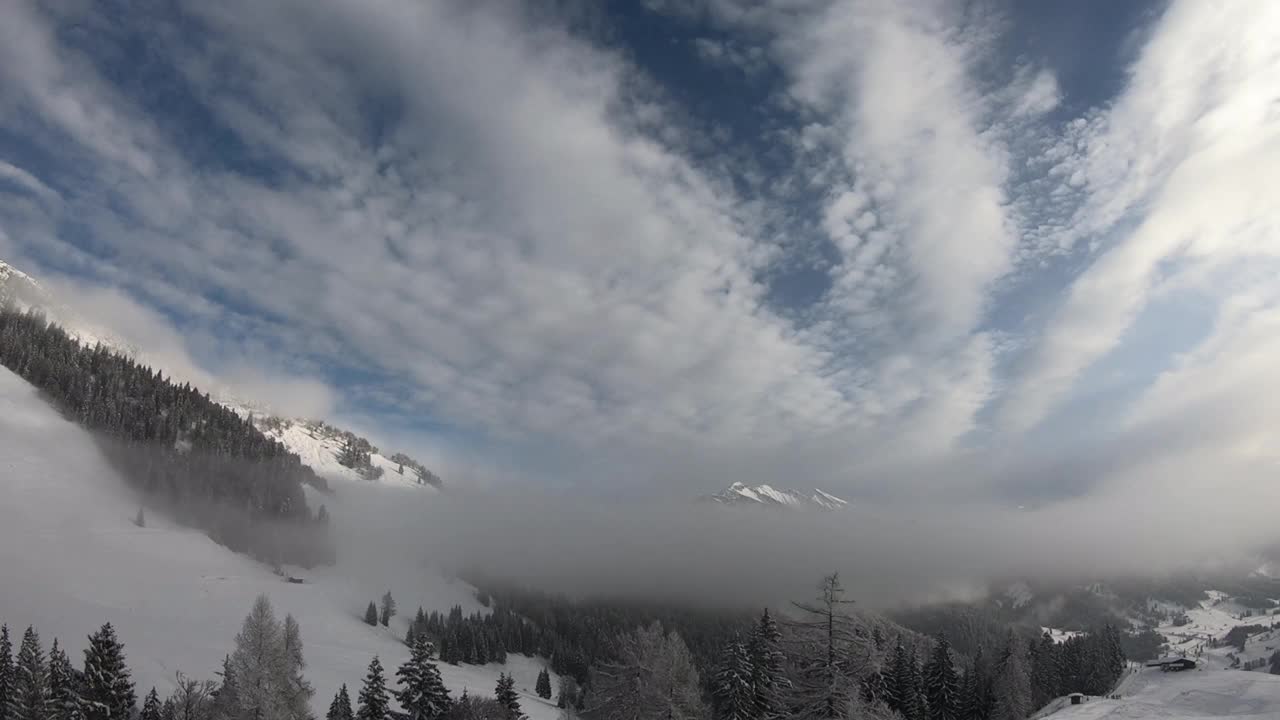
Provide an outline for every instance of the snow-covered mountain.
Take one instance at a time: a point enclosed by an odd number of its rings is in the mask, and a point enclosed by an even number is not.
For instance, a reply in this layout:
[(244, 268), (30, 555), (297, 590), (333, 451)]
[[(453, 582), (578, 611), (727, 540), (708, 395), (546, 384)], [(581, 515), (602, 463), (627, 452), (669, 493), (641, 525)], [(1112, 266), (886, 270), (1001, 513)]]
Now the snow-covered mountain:
[[(36, 627), (46, 648), (55, 637), (73, 657), (79, 657), (88, 634), (107, 621), (116, 628), (140, 695), (155, 685), (164, 696), (173, 688), (177, 670), (192, 678), (214, 678), (256, 596), (266, 593), (279, 614), (291, 613), (302, 627), (307, 679), (316, 687), (312, 707), (320, 717), (341, 683), (357, 688), (372, 657), (378, 655), (390, 673), (409, 657), (403, 639), (414, 607), (445, 611), (457, 604), (467, 613), (484, 611), (471, 587), (420, 563), (413, 554), (388, 558), (400, 530), (386, 510), (432, 501), (421, 492), (385, 486), (323, 498), (334, 511), (333, 530), (348, 540), (334, 567), (286, 570), (306, 582), (287, 582), (265, 565), (213, 542), (203, 532), (174, 524), (157, 512), (147, 512), (143, 527), (133, 521), (142, 501), (106, 461), (91, 435), (45, 402), (34, 387), (0, 366), (0, 579), (0, 621), (14, 628)], [(511, 653), (506, 664), (468, 665), (439, 664), (443, 679), (455, 698), (463, 692), (491, 694), (501, 672), (514, 675), (523, 711), (532, 720), (552, 720), (560, 715), (553, 702), (534, 696), (535, 678), (547, 661)], [(359, 619), (365, 604), (389, 589), (402, 610), (386, 627), (370, 627)]]
[(740, 482), (736, 482), (724, 490), (714, 494), (703, 496), (703, 500), (731, 506), (748, 506), (805, 509), (838, 510), (847, 507), (848, 502), (820, 489), (804, 492), (788, 489), (777, 488), (764, 484), (752, 487)]
[[(316, 419), (292, 418), (272, 415), (270, 409), (252, 399), (240, 397), (226, 388), (193, 381), (219, 403), (245, 417), (252, 417), (255, 425), (263, 434), (280, 442), (320, 476), (331, 481), (374, 482), (387, 485), (439, 489), (442, 485), (441, 478), (416, 460), (401, 453), (382, 454), (379, 449), (353, 433)], [(37, 309), (85, 345), (100, 345), (172, 374), (172, 370), (148, 355), (145, 348), (136, 347), (106, 329), (97, 327), (65, 304), (32, 276), (0, 260), (0, 307), (12, 303), (22, 309)], [(340, 459), (344, 445), (350, 438), (368, 447), (368, 462), (352, 467), (343, 464)]]

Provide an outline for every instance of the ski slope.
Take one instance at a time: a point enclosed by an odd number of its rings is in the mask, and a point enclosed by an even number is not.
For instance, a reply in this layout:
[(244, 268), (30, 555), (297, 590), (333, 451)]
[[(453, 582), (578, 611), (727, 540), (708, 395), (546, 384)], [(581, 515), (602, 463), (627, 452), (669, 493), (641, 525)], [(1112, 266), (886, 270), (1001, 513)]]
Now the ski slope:
[(1069, 705), (1046, 717), (1050, 720), (1128, 720), (1136, 718), (1150, 718), (1162, 720), (1197, 720), (1215, 718), (1237, 720), (1260, 720), (1280, 718), (1280, 677), (1261, 673), (1226, 670), (1211, 670), (1165, 673), (1148, 668), (1126, 683), (1119, 700), (1091, 698), (1080, 706)]
[[(324, 498), (333, 511), (340, 552), (339, 566), (318, 571), (290, 570), (306, 578), (307, 584), (288, 584), (262, 565), (218, 546), (199, 532), (174, 526), (152, 511), (143, 529), (132, 524), (140, 502), (104, 462), (87, 432), (60, 417), (26, 382), (0, 367), (0, 595), (0, 617), (19, 638), (27, 625), (36, 625), (46, 650), (55, 636), (78, 662), (88, 634), (107, 620), (117, 626), (140, 696), (154, 685), (166, 694), (177, 670), (193, 677), (212, 679), (257, 594), (267, 593), (279, 614), (292, 613), (301, 625), (308, 678), (316, 689), (313, 706), (321, 716), (339, 685), (346, 682), (354, 699), (370, 658), (379, 654), (390, 675), (409, 655), (400, 641), (417, 606), (444, 611), (459, 603), (467, 613), (478, 609), (470, 587), (442, 576), (418, 559), (394, 515), (372, 516), (389, 506), (428, 501), (432, 494), (417, 489), (375, 488)], [(531, 693), (542, 662), (513, 654), (506, 666), (439, 666), (455, 698), (465, 687), (473, 694), (491, 695), (500, 671), (514, 674), (525, 712), (534, 720), (552, 720), (560, 711)], [(401, 611), (390, 629), (368, 627), (359, 618), (368, 602), (390, 589)]]
[[(1209, 599), (1201, 601), (1197, 607), (1184, 610), (1190, 623), (1180, 626), (1169, 624), (1162, 625), (1156, 630), (1165, 637), (1170, 649), (1170, 654), (1192, 657), (1208, 668), (1219, 669), (1229, 668), (1234, 657), (1241, 663), (1267, 658), (1280, 646), (1280, 627), (1274, 630), (1278, 617), (1265, 614), (1249, 614), (1249, 610), (1233, 602), (1222, 592), (1208, 591)], [(1213, 647), (1215, 641), (1220, 640), (1234, 627), (1260, 624), (1269, 630), (1249, 638), (1243, 653), (1233, 646)]]

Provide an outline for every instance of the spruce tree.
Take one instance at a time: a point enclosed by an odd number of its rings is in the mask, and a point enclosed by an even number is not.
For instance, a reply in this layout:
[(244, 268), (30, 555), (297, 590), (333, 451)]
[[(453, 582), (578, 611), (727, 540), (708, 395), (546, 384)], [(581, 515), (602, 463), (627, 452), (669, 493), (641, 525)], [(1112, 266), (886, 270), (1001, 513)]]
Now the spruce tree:
[(376, 655), (370, 662), (364, 683), (358, 697), (358, 708), (356, 716), (357, 720), (388, 720), (390, 709), (389, 697), (386, 686), (383, 668), (378, 657)]
[(0, 625), (0, 718), (4, 717), (10, 696), (13, 679), (13, 650), (9, 632), (7, 625)]
[(852, 619), (844, 612), (844, 606), (853, 602), (844, 599), (844, 590), (837, 573), (824, 578), (819, 587), (820, 594), (817, 603), (792, 603), (802, 614), (802, 619), (792, 623), (803, 637), (811, 638), (812, 651), (799, 657), (799, 676), (794, 695), (795, 715), (800, 718), (842, 718), (846, 716), (854, 696), (847, 660), (865, 640), (853, 625)]
[(1031, 685), (1025, 650), (1020, 638), (1011, 630), (1008, 635), (1005, 647), (995, 680), (995, 698), (994, 717), (998, 720), (1025, 720), (1032, 710)]
[(396, 671), (401, 689), (394, 693), (403, 710), (410, 720), (433, 720), (444, 716), (451, 707), (451, 701), (448, 691), (444, 685), (437, 666), (433, 659), (435, 651), (434, 645), (428, 641), (424, 635), (420, 635), (411, 650), (411, 658)]
[(514, 686), (514, 678), (505, 674), (501, 674), (495, 689), (495, 698), (503, 710), (504, 720), (517, 720), (524, 717), (519, 702), (519, 698)]
[(233, 667), (230, 655), (225, 655), (222, 669), (220, 673), (221, 683), (213, 699), (212, 705), (214, 718), (218, 720), (227, 720), (238, 718), (241, 712), (242, 704), (239, 688), (239, 682)]
[(154, 686), (147, 695), (145, 699), (139, 720), (163, 720), (162, 713), (162, 704)]
[(960, 720), (959, 695), (960, 690), (950, 651), (950, 646), (944, 635), (938, 642), (924, 671), (925, 692), (929, 720)]
[(355, 720), (350, 698), (348, 693), (347, 686), (343, 684), (331, 703), (326, 716), (326, 720)]
[(364, 618), (365, 623), (371, 626), (377, 626), (379, 618), (376, 604), (371, 601), (367, 607)]
[(756, 713), (754, 689), (752, 685), (752, 665), (746, 649), (736, 637), (723, 647), (720, 663), (712, 680), (712, 694), (714, 701), (715, 717), (719, 720), (754, 720), (758, 717)]
[(880, 670), (874, 670), (866, 675), (861, 682), (861, 695), (864, 705), (871, 706), (881, 702), (888, 703), (888, 688), (884, 673)]
[(552, 695), (552, 689), (549, 671), (544, 667), (540, 672), (537, 678), (535, 686), (535, 691), (538, 696), (545, 699), (550, 699)]
[(65, 652), (61, 649), (55, 639), (49, 658), (49, 678), (51, 710), (50, 715), (52, 720), (79, 720), (83, 717), (80, 711), (79, 696), (80, 675), (74, 668)]
[(786, 714), (784, 694), (791, 686), (785, 672), (785, 656), (781, 648), (781, 634), (777, 624), (766, 608), (750, 637), (748, 648), (752, 671), (751, 682), (754, 696), (755, 716), (761, 720), (775, 720)]
[(136, 698), (130, 673), (125, 662), (123, 646), (117, 638), (113, 627), (108, 622), (89, 638), (89, 644), (85, 651), (83, 689), (80, 705), (86, 720), (125, 720), (133, 716), (136, 705)]
[(13, 669), (13, 674), (7, 706), (6, 720), (46, 720), (51, 709), (49, 690), (48, 670), (38, 635), (33, 627), (28, 627), (24, 635)]
[(381, 607), (379, 621), (384, 626), (388, 626), (390, 620), (396, 613), (396, 604), (389, 590), (381, 597)]
[[(161, 716), (163, 720), (181, 720), (178, 716), (177, 707), (174, 699), (172, 697), (165, 699), (162, 705)], [(225, 716), (217, 716), (216, 720), (226, 720)]]
[(907, 720), (924, 720), (924, 708), (921, 696), (920, 674), (913, 650), (909, 651), (900, 643), (895, 649), (889, 680), (887, 701), (891, 709), (895, 710)]
[(1030, 671), (1031, 675), (1032, 703), (1033, 707), (1041, 707), (1060, 694), (1061, 674), (1058, 668), (1058, 653), (1052, 635), (1046, 631), (1037, 643), (1031, 645), (1030, 658), (1031, 662)]

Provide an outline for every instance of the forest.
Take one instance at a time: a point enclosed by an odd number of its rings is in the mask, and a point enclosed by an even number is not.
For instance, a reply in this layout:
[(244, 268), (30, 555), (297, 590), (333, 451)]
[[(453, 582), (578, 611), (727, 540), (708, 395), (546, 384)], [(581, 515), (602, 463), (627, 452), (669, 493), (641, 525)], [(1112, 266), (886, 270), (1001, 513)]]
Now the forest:
[(313, 515), (303, 490), (305, 484), (327, 493), (327, 483), (280, 444), (256, 430), (250, 418), (243, 418), (187, 383), (179, 384), (134, 359), (100, 346), (86, 347), (38, 313), (0, 308), (0, 363), (36, 387), (64, 416), (90, 430), (114, 469), (151, 504), (182, 523), (202, 530), (218, 543), (271, 564), (292, 563), (307, 567), (333, 562), (335, 552), (328, 531), (328, 513), (322, 506)]

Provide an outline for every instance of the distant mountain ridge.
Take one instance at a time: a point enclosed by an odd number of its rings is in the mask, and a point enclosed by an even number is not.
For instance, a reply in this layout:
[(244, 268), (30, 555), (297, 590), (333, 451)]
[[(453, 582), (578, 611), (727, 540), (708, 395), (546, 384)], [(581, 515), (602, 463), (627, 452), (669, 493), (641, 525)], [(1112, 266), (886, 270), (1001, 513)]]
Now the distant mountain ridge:
[(752, 487), (740, 482), (735, 482), (726, 489), (714, 494), (704, 495), (700, 499), (704, 501), (733, 506), (788, 508), (796, 509), (842, 510), (848, 506), (848, 502), (820, 489), (803, 492), (790, 489), (776, 488), (766, 483)]

